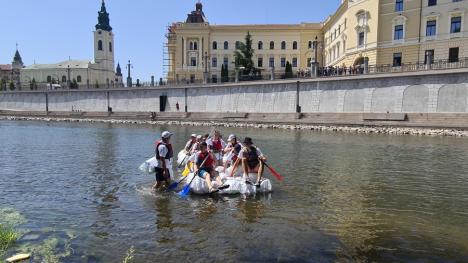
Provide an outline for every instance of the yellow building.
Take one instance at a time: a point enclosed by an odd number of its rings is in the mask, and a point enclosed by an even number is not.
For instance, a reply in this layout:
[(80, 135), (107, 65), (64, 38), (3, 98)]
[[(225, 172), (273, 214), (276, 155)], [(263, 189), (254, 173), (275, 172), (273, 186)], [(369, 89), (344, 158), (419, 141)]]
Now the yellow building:
[[(168, 82), (182, 83), (207, 81), (216, 82), (221, 78), (221, 64), (227, 65), (231, 76), (235, 76), (234, 53), (239, 42), (243, 42), (248, 31), (253, 36), (254, 66), (261, 69), (263, 77), (273, 75), (277, 78), (284, 74), (286, 61), (292, 64), (294, 73), (309, 73), (315, 58), (321, 67), (341, 67), (386, 65), (387, 68), (399, 70), (403, 65), (413, 65), (420, 66), (428, 61), (436, 63), (440, 61), (456, 62), (463, 57), (468, 57), (468, 30), (468, 24), (463, 15), (468, 11), (468, 0), (343, 0), (336, 12), (321, 23), (308, 23), (285, 25), (210, 25), (203, 12), (201, 3), (196, 3), (196, 10), (190, 13), (185, 22), (175, 23), (169, 27), (167, 48), (168, 54)], [(317, 42), (317, 56), (314, 48)]]

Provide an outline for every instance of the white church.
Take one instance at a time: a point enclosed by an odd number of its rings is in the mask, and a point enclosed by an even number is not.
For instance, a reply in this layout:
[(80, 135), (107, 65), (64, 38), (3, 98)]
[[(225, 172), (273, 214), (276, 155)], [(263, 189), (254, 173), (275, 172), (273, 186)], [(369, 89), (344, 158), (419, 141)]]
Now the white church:
[(103, 0), (101, 9), (98, 13), (98, 23), (95, 27), (94, 36), (94, 61), (84, 60), (68, 60), (54, 64), (34, 64), (21, 69), (20, 77), (22, 87), (30, 86), (32, 82), (36, 83), (39, 87), (52, 87), (70, 88), (68, 87), (81, 88), (105, 88), (122, 87), (123, 85), (120, 64), (115, 71), (114, 52), (114, 36), (105, 4)]

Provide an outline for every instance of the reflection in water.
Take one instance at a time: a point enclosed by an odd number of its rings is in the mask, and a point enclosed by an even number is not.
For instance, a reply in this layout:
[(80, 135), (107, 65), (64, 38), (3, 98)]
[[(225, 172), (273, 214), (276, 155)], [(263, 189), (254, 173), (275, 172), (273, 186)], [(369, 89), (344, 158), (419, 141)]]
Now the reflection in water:
[[(96, 182), (91, 190), (94, 197), (94, 202), (96, 205), (96, 210), (97, 214), (96, 221), (92, 226), (94, 230), (95, 235), (103, 239), (107, 239), (111, 230), (114, 226), (112, 216), (112, 210), (118, 207), (118, 201), (119, 199), (117, 194), (121, 183), (120, 178), (120, 174), (117, 170), (116, 150), (118, 147), (118, 140), (114, 129), (102, 129), (96, 132), (95, 137), (96, 145), (97, 149), (94, 153), (95, 163), (94, 170), (91, 174), (89, 180)], [(91, 151), (95, 149), (90, 149)]]
[(239, 198), (237, 205), (238, 210), (242, 213), (243, 217), (243, 221), (246, 223), (255, 223), (261, 220), (263, 217), (265, 213), (265, 207), (262, 200), (262, 198), (260, 195), (254, 198)]
[(175, 133), (173, 143), (175, 149), (181, 149), (191, 133), (205, 134), (211, 127), (147, 126), (55, 123), (50, 124), (23, 122), (0, 122), (0, 194), (0, 204), (14, 207), (29, 220), (24, 227), (35, 233), (44, 228), (54, 228), (60, 232), (71, 230), (78, 234), (71, 244), (73, 254), (62, 262), (121, 262), (130, 246), (135, 246), (135, 262), (219, 262), (224, 261), (246, 262), (414, 262), (468, 262), (468, 239), (466, 232), (468, 225), (468, 174), (468, 140), (455, 138), (387, 136), (317, 133), (305, 131), (262, 130), (219, 128), (223, 134), (235, 133), (242, 138), (249, 135), (268, 157), (269, 163), (285, 177), (284, 182), (277, 182), (267, 170), (265, 176), (272, 180), (274, 191), (271, 195), (245, 198), (241, 196), (224, 197), (192, 196), (183, 200), (174, 193), (152, 194), (149, 190), (154, 180), (153, 176), (140, 175), (136, 168), (154, 151), (153, 144), (161, 130), (169, 129)]

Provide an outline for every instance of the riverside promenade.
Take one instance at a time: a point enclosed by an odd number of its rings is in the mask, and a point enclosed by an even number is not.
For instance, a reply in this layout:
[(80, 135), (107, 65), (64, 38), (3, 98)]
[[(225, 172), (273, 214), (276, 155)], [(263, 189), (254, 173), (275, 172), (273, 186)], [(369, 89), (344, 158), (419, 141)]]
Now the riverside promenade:
[(468, 69), (448, 69), (417, 72), (339, 77), (331, 78), (250, 82), (230, 84), (179, 86), (168, 86), (152, 88), (64, 90), (54, 91), (21, 91), (0, 93), (0, 116), (56, 118), (158, 121), (238, 123), (281, 125), (370, 126), (428, 128), (468, 129)]

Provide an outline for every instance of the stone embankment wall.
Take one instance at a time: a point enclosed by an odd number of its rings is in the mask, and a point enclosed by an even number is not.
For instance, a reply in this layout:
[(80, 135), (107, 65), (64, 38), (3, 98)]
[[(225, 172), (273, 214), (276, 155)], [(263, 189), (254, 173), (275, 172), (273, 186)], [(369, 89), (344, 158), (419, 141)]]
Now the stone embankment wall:
[(166, 112), (177, 112), (175, 104), (179, 103), (181, 113), (187, 108), (188, 112), (213, 113), (295, 113), (299, 105), (302, 113), (448, 113), (468, 113), (468, 69), (461, 70), (403, 73), (391, 75), (348, 77), (313, 80), (263, 82), (201, 86), (99, 90), (34, 91), (0, 92), (0, 111), (33, 111), (68, 112), (74, 111), (93, 112), (106, 112), (109, 106), (116, 112), (160, 112), (160, 96), (167, 96)]

